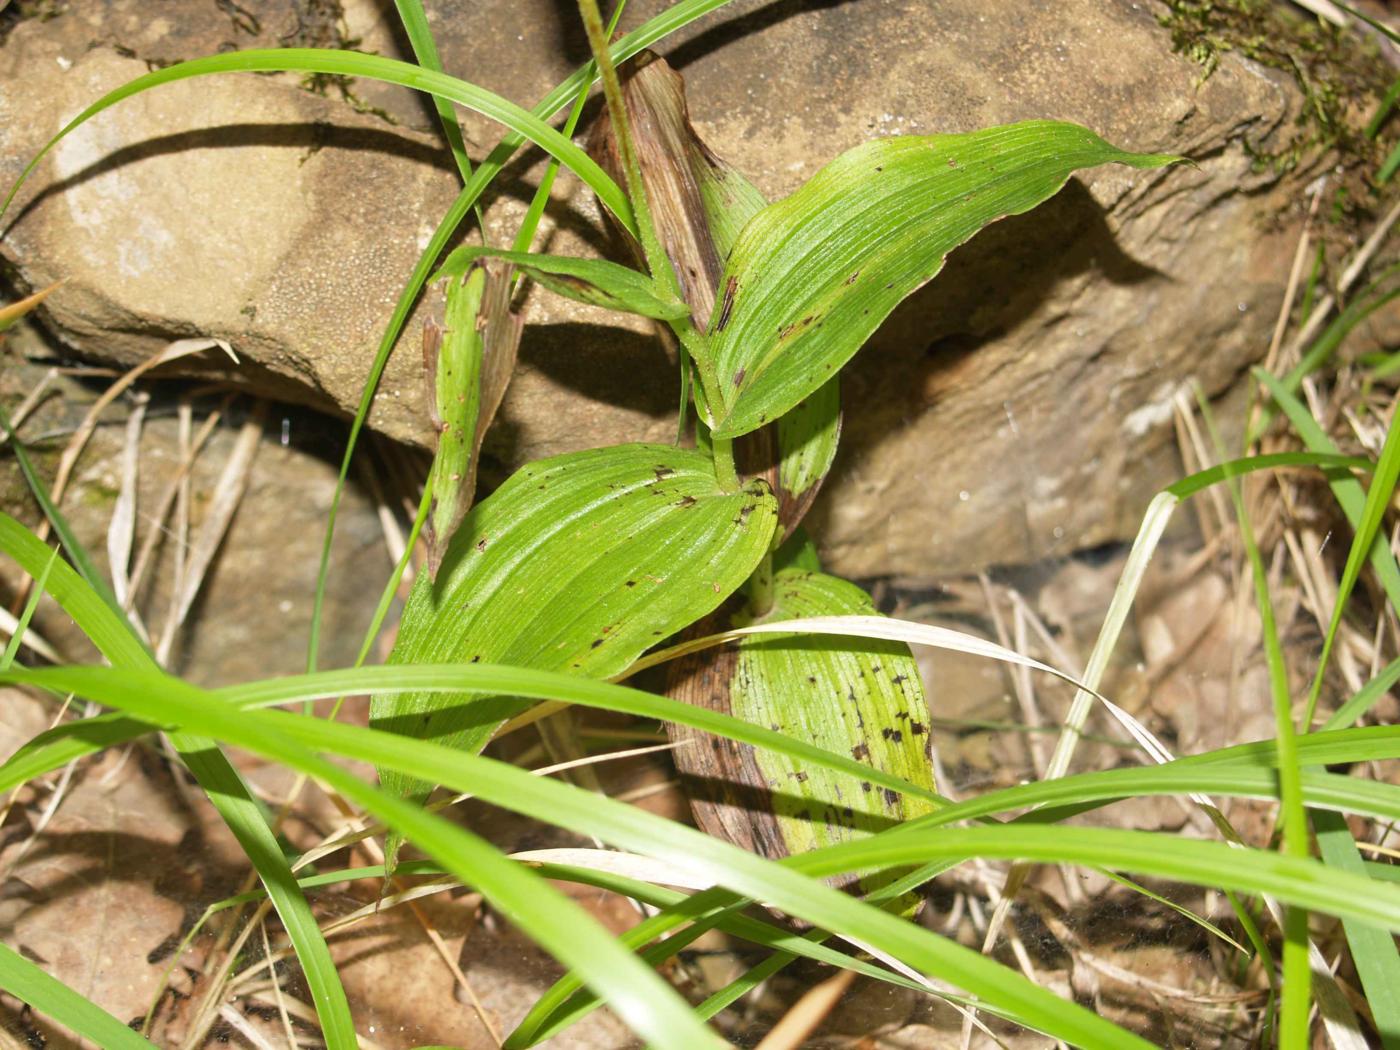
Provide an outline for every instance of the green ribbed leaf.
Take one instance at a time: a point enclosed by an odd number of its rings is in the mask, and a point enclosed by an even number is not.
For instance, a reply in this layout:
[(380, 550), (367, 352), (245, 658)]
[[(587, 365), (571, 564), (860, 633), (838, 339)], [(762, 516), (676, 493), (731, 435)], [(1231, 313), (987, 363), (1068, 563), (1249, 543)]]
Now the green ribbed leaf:
[[(563, 455), (525, 466), (467, 516), (448, 548), (435, 582), (420, 576), (409, 599), (390, 663), (501, 663), (603, 678), (619, 673), (649, 647), (712, 610), (746, 579), (770, 544), (776, 521), (776, 500), (761, 481), (729, 493), (717, 484), (710, 459), (699, 453), (668, 446), (633, 444)], [(413, 693), (375, 696), (370, 713), (376, 726), (477, 752), (501, 722), (522, 709), (522, 701), (508, 697), (467, 699), (463, 694)], [(385, 784), (402, 794), (421, 794), (428, 786), (401, 774), (385, 772)]]
[(780, 514), (785, 533), (790, 535), (805, 516), (834, 462), (841, 429), (839, 375), (833, 377), (782, 415), (776, 424), (779, 459), (775, 491), (780, 501)]
[(1031, 121), (964, 134), (895, 137), (862, 144), (834, 160), (791, 196), (764, 209), (746, 225), (728, 259), (720, 285), (720, 301), (711, 320), (709, 358), (700, 363), (717, 437), (735, 437), (775, 419), (826, 383), (859, 348), (900, 301), (939, 271), (947, 254), (992, 221), (1033, 208), (1056, 193), (1074, 171), (1110, 162), (1140, 167), (1158, 167), (1180, 158), (1124, 152), (1080, 126), (1048, 121)]
[[(669, 692), (698, 706), (709, 706), (858, 761), (932, 791), (932, 774), (927, 752), (929, 726), (920, 673), (907, 645), (898, 642), (803, 635), (766, 635), (747, 638), (733, 648), (705, 650), (675, 663)], [(675, 752), (700, 825), (709, 832), (771, 858), (793, 855), (867, 835), (931, 811), (924, 799), (879, 787), (871, 781), (770, 751), (702, 735)], [(875, 615), (872, 600), (857, 586), (824, 573), (788, 568), (775, 573), (773, 609), (762, 619), (773, 620), (833, 615)], [(747, 606), (721, 623), (718, 630), (754, 622)], [(671, 724), (672, 740), (692, 740), (695, 731)]]
[(689, 307), (678, 300), (665, 300), (655, 294), (653, 283), (647, 276), (631, 268), (604, 260), (552, 255), (465, 245), (451, 253), (436, 276), (454, 276), (465, 273), (472, 263), (485, 257), (503, 260), (556, 294), (588, 304), (662, 320), (675, 320), (689, 316)]

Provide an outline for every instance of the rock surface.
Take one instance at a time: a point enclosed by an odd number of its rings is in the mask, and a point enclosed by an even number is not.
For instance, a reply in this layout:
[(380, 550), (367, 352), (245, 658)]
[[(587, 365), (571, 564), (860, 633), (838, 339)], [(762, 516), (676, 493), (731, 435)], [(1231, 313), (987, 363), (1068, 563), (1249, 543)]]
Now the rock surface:
[[(246, 488), (187, 621), (171, 651), (170, 668), (200, 685), (217, 686), (303, 671), (325, 517), (337, 477), (336, 464), (328, 459), (323, 420), (301, 409), (269, 413), (248, 473)], [(352, 665), (391, 565), (374, 505), (360, 485), (349, 485), (341, 507), (323, 620), (321, 663), (328, 668)], [(118, 401), (104, 416), (78, 461), (61, 508), (76, 534), (108, 580), (107, 538), (121, 485), (127, 401)], [(175, 401), (157, 385), (141, 436), (132, 565), (155, 527), (154, 520), (181, 463)], [(40, 472), (51, 485), (58, 456), (96, 394), (76, 381), (66, 379), (20, 429)], [(248, 398), (239, 398), (226, 412), (191, 467), (191, 537), (198, 537), (246, 416)], [(173, 521), (169, 517), (159, 526), (163, 537), (137, 595), (136, 608), (153, 638), (163, 631), (175, 574)], [(94, 654), (74, 623), (54, 603), (43, 602), (35, 615), (36, 630), (67, 660), (92, 660)], [(33, 349), (23, 332), (0, 352), (0, 402), (10, 409), (39, 382), (43, 367), (15, 364), (10, 354)], [(7, 447), (0, 463), (0, 509), (34, 528), (39, 513)], [(24, 577), (13, 561), (0, 556), (0, 605), (9, 608)], [(197, 432), (220, 399), (202, 397), (194, 401), (193, 426)]]
[[(1228, 52), (1211, 78), (1173, 52), (1154, 3), (1115, 0), (1036, 5), (947, 0), (933, 14), (922, 0), (759, 3), (741, 0), (658, 47), (685, 75), (699, 132), (773, 198), (791, 191), (832, 157), (874, 135), (962, 130), (1038, 116), (1080, 121), (1126, 148), (1189, 152), (1200, 166), (1163, 172), (1089, 171), (1039, 211), (995, 225), (953, 256), (941, 278), (906, 301), (846, 372), (844, 446), (812, 522), (831, 568), (845, 574), (922, 576), (992, 563), (1023, 562), (1132, 535), (1149, 495), (1178, 470), (1170, 437), (1170, 397), (1192, 378), (1217, 395), (1263, 352), (1286, 279), (1292, 241), (1259, 225), (1295, 192), (1252, 174), (1243, 141), (1266, 144), (1297, 112), (1293, 84)], [(0, 249), (27, 287), (68, 278), (44, 315), (54, 333), (86, 354), (130, 364), (178, 334), (228, 338), (245, 363), (218, 373), (274, 395), (350, 412), (399, 287), (458, 184), (422, 106), (397, 91), (355, 85), (356, 94), (403, 122), (398, 127), (280, 77), (224, 76), (183, 83), (123, 102), (70, 137), (42, 164)], [(489, 443), (488, 482), (532, 457), (626, 440), (665, 440), (673, 425), (674, 373), (644, 327), (534, 292), (516, 380)], [(9, 181), (59, 124), (104, 91), (146, 71), (145, 63), (285, 40), (291, 0), (262, 0), (258, 33), (243, 31), (187, 0), (191, 20), (142, 17), (140, 0), (104, 0), (50, 21), (19, 24), (0, 50), (0, 180)], [(529, 105), (587, 54), (565, 4), (444, 0), (429, 6), (447, 69)], [(415, 321), (383, 382), (373, 424), (392, 437), (421, 443), (427, 434)], [(606, 247), (595, 205), (575, 180), (561, 179), (548, 224), (551, 250), (582, 255)], [(403, 46), (386, 20), (387, 4), (346, 0), (337, 32), (387, 54)], [(498, 242), (512, 235), (534, 179), (527, 160), (509, 168), (487, 222)], [(472, 115), (463, 119), (473, 157), (485, 154), (499, 130)], [(627, 9), (630, 26), (666, 5), (640, 0)]]

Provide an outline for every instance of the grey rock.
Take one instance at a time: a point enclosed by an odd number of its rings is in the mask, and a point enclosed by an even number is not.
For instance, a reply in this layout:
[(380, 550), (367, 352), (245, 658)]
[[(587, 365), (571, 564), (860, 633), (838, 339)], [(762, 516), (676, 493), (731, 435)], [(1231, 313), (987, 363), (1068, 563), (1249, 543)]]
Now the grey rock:
[[(249, 472), (247, 487), (172, 654), (171, 669), (202, 685), (214, 686), (303, 671), (325, 518), (338, 473), (322, 419), (304, 410), (282, 409), (269, 414)], [(359, 485), (351, 483), (342, 501), (322, 624), (321, 666), (342, 667), (352, 664), (391, 566), (375, 507)], [(78, 463), (60, 509), (108, 580), (107, 537), (121, 484), (126, 402), (120, 401), (106, 411)], [(155, 527), (153, 520), (181, 461), (173, 395), (157, 386), (140, 442), (135, 547), (139, 550)], [(40, 472), (51, 485), (58, 457), (96, 394), (78, 381), (63, 378), (53, 396), (20, 429)], [(215, 488), (235, 443), (248, 398), (235, 402), (196, 460), (191, 473), (192, 535), (207, 517)], [(136, 607), (153, 636), (159, 636), (170, 604), (175, 538), (167, 519), (153, 565), (137, 595)], [(76, 625), (51, 603), (43, 602), (36, 613), (35, 627), (65, 660), (93, 660), (93, 652)], [(0, 399), (9, 409), (40, 380), (44, 367), (14, 363), (13, 354), (34, 348), (23, 332), (0, 352)], [(7, 448), (0, 460), (0, 509), (34, 528), (40, 515)], [(12, 559), (0, 558), (0, 602), (9, 607), (24, 578)], [(220, 399), (197, 399), (193, 423), (197, 429)]]
[[(1192, 379), (1219, 395), (1263, 352), (1285, 282), (1292, 242), (1257, 222), (1292, 191), (1253, 173), (1242, 140), (1266, 144), (1297, 112), (1293, 84), (1231, 53), (1202, 85), (1198, 66), (1174, 55), (1153, 3), (1075, 0), (1053, 5), (913, 0), (760, 3), (743, 0), (658, 47), (686, 75), (696, 127), (772, 198), (789, 192), (832, 157), (874, 135), (962, 131), (1036, 116), (1081, 121), (1126, 148), (1189, 152), (1200, 166), (1153, 173), (1107, 168), (1083, 174), (1043, 209), (996, 225), (954, 254), (944, 273), (895, 312), (846, 373), (844, 447), (811, 522), (831, 568), (846, 575), (919, 577), (993, 563), (1020, 563), (1132, 535), (1149, 494), (1180, 471), (1170, 439), (1170, 397)], [(89, 355), (130, 364), (177, 334), (226, 337), (246, 363), (214, 370), (261, 392), (352, 412), (379, 334), (418, 251), (458, 185), (425, 111), (399, 93), (354, 89), (403, 123), (395, 126), (283, 78), (230, 76), (183, 83), (126, 101), (80, 130), (43, 163), (0, 250), (27, 286), (68, 278), (43, 316), (57, 336)], [(517, 375), (488, 446), (487, 480), (539, 455), (630, 440), (665, 440), (673, 425), (676, 376), (644, 326), (533, 293)], [(10, 179), (64, 118), (147, 67), (110, 46), (165, 60), (247, 43), (223, 28), (199, 36), (178, 18), (132, 20), (137, 0), (104, 0), (85, 15), (19, 25), (0, 52), (0, 179)], [(444, 0), (429, 9), (447, 69), (529, 105), (587, 54), (567, 4)], [(401, 441), (427, 440), (415, 322), (386, 374), (371, 424)], [(550, 250), (580, 254), (606, 249), (596, 206), (575, 180), (561, 179), (546, 226)], [(512, 235), (534, 177), (529, 157), (510, 167), (487, 223), (498, 243)], [(346, 2), (344, 22), (382, 53), (403, 47), (381, 3)], [(463, 118), (472, 155), (483, 155), (499, 131), (482, 119)], [(264, 23), (274, 27), (292, 0), (264, 0)], [(665, 5), (642, 0), (627, 9), (631, 25)]]

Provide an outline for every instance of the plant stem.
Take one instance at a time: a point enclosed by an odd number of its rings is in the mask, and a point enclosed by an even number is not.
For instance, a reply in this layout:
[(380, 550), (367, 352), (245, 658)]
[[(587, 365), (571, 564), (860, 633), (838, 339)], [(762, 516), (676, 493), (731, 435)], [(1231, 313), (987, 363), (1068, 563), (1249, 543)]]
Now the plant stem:
[(629, 122), (620, 82), (608, 46), (608, 38), (596, 0), (579, 0), (579, 9), (598, 70), (626, 183), (644, 255), (653, 280), (663, 292), (679, 299), (679, 287), (669, 258), (663, 250), (647, 200), (639, 162), (631, 135)]
[[(513, 245), (515, 251), (529, 251), (549, 199), (549, 195), (560, 167), (559, 161), (551, 157), (548, 165), (529, 207)], [(593, 68), (586, 72), (583, 84), (579, 87), (571, 110), (562, 130), (566, 136), (572, 137), (581, 118), (596, 67), (596, 62)], [(626, 0), (622, 0), (616, 5), (605, 32), (605, 38), (610, 40), (626, 4)]]
[(733, 456), (732, 439), (714, 437), (712, 441), (712, 449), (716, 475), (719, 485), (726, 491), (733, 492), (739, 490), (740, 484)]
[(773, 609), (775, 597), (774, 582), (773, 553), (771, 548), (764, 554), (749, 580), (752, 610), (755, 618), (763, 618)]
[(709, 427), (714, 425), (710, 406), (720, 404), (718, 379), (710, 356), (706, 351), (706, 337), (687, 318), (670, 324), (679, 344), (679, 352), (689, 357), (695, 368), (699, 386), (704, 398), (696, 398), (697, 413)]
[[(603, 25), (597, 0), (578, 0), (580, 12), (598, 71), (606, 102), (644, 257), (658, 294), (682, 301), (680, 288), (670, 258), (665, 252), (650, 209), (620, 81), (608, 47), (608, 34)], [(706, 336), (687, 319), (671, 324), (683, 351), (695, 362), (698, 376), (708, 402), (713, 401), (719, 392), (709, 355), (705, 352)]]

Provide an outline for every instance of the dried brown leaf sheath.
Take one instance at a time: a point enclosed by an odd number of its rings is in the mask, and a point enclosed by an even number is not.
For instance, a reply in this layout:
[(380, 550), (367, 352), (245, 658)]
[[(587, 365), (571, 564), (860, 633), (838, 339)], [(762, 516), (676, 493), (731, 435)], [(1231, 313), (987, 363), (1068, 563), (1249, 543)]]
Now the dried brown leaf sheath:
[[(683, 300), (691, 306), (694, 323), (702, 330), (708, 325), (724, 261), (711, 227), (712, 215), (707, 209), (701, 182), (715, 184), (741, 177), (711, 151), (698, 136), (690, 123), (682, 78), (654, 53), (643, 51), (622, 67), (623, 92), (647, 198), (661, 243), (675, 271)], [(625, 181), (609, 117), (604, 113), (591, 131), (587, 151), (619, 184)], [(639, 246), (632, 244), (640, 259)]]
[(484, 345), (481, 378), (481, 401), (472, 459), (474, 471), (486, 431), (498, 411), (515, 367), (523, 326), (523, 316), (512, 311), (510, 305), (514, 271), (511, 266), (488, 261), (485, 265), (487, 270), (487, 283), (482, 305), (479, 325), (482, 329)]
[[(697, 328), (706, 329), (720, 299), (718, 324), (722, 325), (732, 301), (733, 279), (723, 295), (718, 294), (724, 259), (744, 223), (765, 204), (761, 195), (745, 176), (722, 160), (700, 139), (690, 121), (683, 78), (656, 55), (644, 51), (623, 66), (623, 93), (648, 201), (663, 245)], [(826, 467), (814, 477), (802, 477), (796, 489), (785, 483), (779, 464), (791, 450), (780, 437), (777, 421), (742, 437), (735, 445), (739, 469), (747, 477), (763, 477), (779, 498), (782, 535), (785, 539), (803, 518), (821, 486)], [(588, 151), (618, 181), (624, 180), (609, 117), (604, 113), (590, 135)], [(837, 413), (834, 388), (810, 398), (812, 410)], [(798, 408), (789, 424), (800, 418), (804, 407)], [(635, 257), (641, 258), (639, 245), (631, 244)]]
[[(671, 741), (678, 744), (673, 753), (698, 826), (705, 832), (759, 855), (776, 859), (789, 854), (773, 812), (771, 793), (750, 746), (673, 723), (666, 725)], [(731, 715), (730, 690), (738, 660), (738, 648), (726, 646), (686, 655), (670, 664), (666, 692), (672, 699)], [(732, 600), (685, 632), (684, 638), (702, 637), (728, 629), (737, 603)]]

